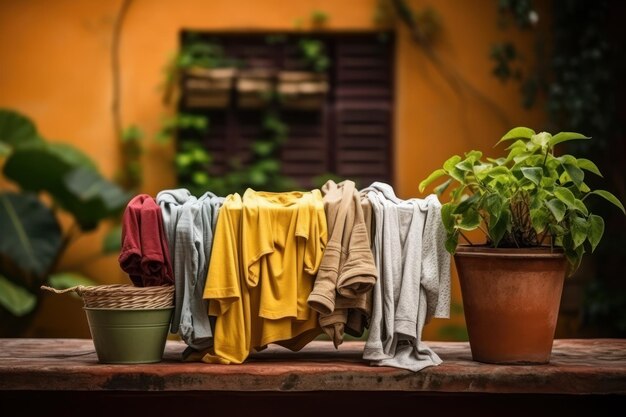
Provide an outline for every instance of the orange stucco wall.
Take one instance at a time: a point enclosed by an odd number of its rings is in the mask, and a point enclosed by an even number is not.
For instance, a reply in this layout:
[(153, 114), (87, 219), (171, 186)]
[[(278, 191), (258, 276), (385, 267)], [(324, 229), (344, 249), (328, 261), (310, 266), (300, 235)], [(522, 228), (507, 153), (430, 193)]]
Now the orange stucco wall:
[[(120, 161), (111, 113), (112, 88), (111, 51), (113, 24), (122, 1), (25, 0), (0, 2), (0, 106), (15, 109), (33, 117), (45, 138), (73, 143), (93, 158), (107, 177), (113, 177)], [(507, 38), (515, 40), (522, 54), (529, 60), (533, 55), (531, 34), (520, 34), (513, 29), (503, 32), (497, 27), (496, 4), (493, 0), (475, 0), (468, 2), (445, 0), (434, 2), (415, 0), (409, 2), (417, 8), (431, 5), (441, 17), (442, 31), (433, 47), (450, 69), (459, 73), (474, 87), (500, 106), (509, 121), (503, 122), (483, 103), (467, 91), (460, 95), (454, 92), (403, 28), (398, 29), (396, 74), (397, 92), (394, 147), (397, 191), (401, 197), (418, 196), (417, 186), (420, 180), (452, 154), (475, 148), (489, 149), (506, 130), (516, 124), (542, 128), (543, 114), (521, 110), (517, 85), (501, 83), (490, 74), (492, 64), (488, 57), (489, 46), (495, 40)], [(186, 28), (229, 30), (290, 30), (299, 17), (306, 22), (312, 10), (323, 10), (330, 16), (326, 29), (375, 29), (372, 17), (377, 0), (242, 0), (238, 1), (168, 0), (136, 0), (131, 5), (123, 27), (120, 46), (122, 116), (124, 125), (137, 124), (147, 133), (145, 154), (143, 158), (145, 181), (142, 191), (152, 194), (175, 184), (171, 161), (173, 154), (171, 145), (159, 145), (152, 139), (161, 119), (169, 111), (161, 105), (160, 94), (164, 64), (177, 48), (179, 30)], [(46, 296), (27, 336), (88, 337), (89, 333), (80, 300), (62, 296)], [(128, 282), (117, 264), (116, 256), (91, 257), (98, 251), (105, 224), (98, 232), (83, 236), (70, 249), (61, 266), (69, 267), (84, 260), (83, 272), (103, 283)], [(444, 321), (426, 327), (426, 339), (443, 338), (437, 329)], [(454, 276), (454, 299), (460, 300), (457, 280)], [(452, 323), (462, 322), (462, 314), (455, 314)]]

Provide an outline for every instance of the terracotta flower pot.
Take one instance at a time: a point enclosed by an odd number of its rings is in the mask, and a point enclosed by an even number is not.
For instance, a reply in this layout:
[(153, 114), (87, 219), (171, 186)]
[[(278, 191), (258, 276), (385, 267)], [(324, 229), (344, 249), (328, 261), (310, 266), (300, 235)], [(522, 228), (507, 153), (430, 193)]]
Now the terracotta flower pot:
[(465, 315), (472, 355), (475, 361), (494, 363), (540, 364), (549, 362), (550, 358), (562, 291), (567, 265), (566, 259), (562, 252), (552, 251), (548, 248), (504, 249), (459, 246), (454, 257), (460, 281)]

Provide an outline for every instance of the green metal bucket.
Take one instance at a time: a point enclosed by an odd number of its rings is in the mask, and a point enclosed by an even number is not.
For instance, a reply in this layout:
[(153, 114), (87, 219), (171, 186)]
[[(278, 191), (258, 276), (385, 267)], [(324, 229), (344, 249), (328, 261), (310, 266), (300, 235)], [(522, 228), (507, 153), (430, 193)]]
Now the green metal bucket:
[(174, 307), (153, 309), (118, 309), (92, 308), (84, 307), (99, 363), (116, 364), (159, 363), (162, 359), (172, 314)]

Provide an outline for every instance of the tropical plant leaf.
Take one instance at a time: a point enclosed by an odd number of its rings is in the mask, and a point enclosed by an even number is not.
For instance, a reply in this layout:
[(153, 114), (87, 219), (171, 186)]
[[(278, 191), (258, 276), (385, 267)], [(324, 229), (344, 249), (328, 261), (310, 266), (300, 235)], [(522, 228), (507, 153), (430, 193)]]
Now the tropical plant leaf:
[(66, 200), (72, 198), (71, 192), (65, 187), (63, 180), (65, 176), (75, 168), (83, 166), (87, 169), (93, 170), (93, 163), (82, 153), (63, 144), (38, 143), (33, 145), (23, 146), (13, 152), (6, 161), (4, 168), (4, 174), (10, 179), (16, 182), (22, 189), (36, 192), (47, 191), (60, 204), (65, 207)]
[(589, 160), (584, 158), (578, 158), (577, 161), (577, 166), (582, 169), (586, 170), (595, 174), (601, 177), (603, 177), (603, 176), (600, 171), (596, 165), (596, 164)]
[(530, 139), (534, 134), (535, 136), (535, 131), (529, 128), (525, 127), (515, 127), (505, 134), (496, 144), (497, 145), (504, 141), (516, 139)]
[(544, 231), (546, 227), (550, 220), (549, 213), (545, 208), (541, 208), (537, 209), (530, 209), (530, 216), (533, 227), (536, 233), (538, 234)]
[(589, 227), (588, 232), (588, 239), (591, 246), (593, 252), (601, 240), (603, 235), (605, 226), (604, 221), (602, 217), (592, 214), (588, 217), (588, 223)]
[(23, 316), (31, 312), (34, 308), (36, 304), (36, 297), (24, 288), (15, 284), (2, 275), (0, 273), (0, 306), (3, 307), (13, 315), (18, 317)]
[(476, 229), (480, 224), (480, 217), (478, 211), (474, 208), (470, 208), (462, 214), (461, 219), (457, 224), (457, 228), (469, 231)]
[(587, 216), (588, 212), (586, 207), (582, 201), (577, 199), (574, 195), (569, 189), (562, 187), (555, 187), (554, 191), (554, 195), (561, 201), (567, 205), (570, 209), (579, 211)]
[(454, 169), (456, 164), (462, 160), (462, 158), (458, 155), (454, 155), (444, 162), (443, 167), (443, 169), (449, 172), (450, 171)]
[(453, 213), (457, 206), (452, 203), (447, 203), (441, 206), (441, 212), (442, 222), (444, 227), (448, 233), (452, 233), (455, 229), (456, 219)]
[(563, 219), (565, 215), (567, 206), (563, 202), (558, 199), (554, 199), (544, 202), (554, 217), (556, 221), (560, 223)]
[(456, 249), (458, 245), (458, 231), (455, 231), (455, 232), (449, 235), (448, 236), (445, 242), (445, 247), (448, 252), (453, 255), (456, 251)]
[(427, 177), (427, 178), (420, 183), (418, 188), (420, 192), (424, 192), (425, 188), (437, 179), (445, 175), (446, 175), (446, 171), (443, 169), (438, 169), (434, 171)]
[(120, 213), (132, 196), (113, 183), (101, 177), (98, 172), (82, 167), (80, 167), (67, 173), (63, 179), (63, 184), (67, 192), (61, 201), (63, 207), (73, 215), (80, 226), (84, 230), (92, 230), (103, 219), (114, 216)]
[(52, 211), (38, 200), (36, 196), (28, 193), (17, 193), (8, 192), (0, 194), (0, 228), (2, 232), (0, 240), (0, 254), (9, 257), (22, 270), (40, 277), (46, 272), (55, 260), (61, 247), (62, 233), (58, 222)]
[(574, 140), (586, 140), (591, 138), (586, 136), (579, 133), (571, 132), (561, 132), (551, 137), (550, 142), (550, 146), (553, 147), (557, 144), (567, 141)]
[(450, 178), (444, 182), (433, 189), (436, 195), (441, 196), (449, 186), (453, 180)]
[(539, 185), (543, 174), (543, 172), (542, 168), (538, 167), (522, 167), (521, 170), (524, 177), (528, 179), (536, 185)]
[(454, 212), (456, 214), (462, 214), (464, 213), (474, 205), (480, 197), (478, 194), (473, 194), (460, 202), (457, 206)]
[(609, 192), (605, 190), (595, 190), (588, 193), (590, 194), (594, 194), (602, 197), (616, 206), (621, 209), (621, 211), (626, 215), (626, 211), (623, 205), (616, 196)]
[(567, 173), (569, 177), (576, 185), (576, 186), (580, 186), (584, 179), (584, 173), (581, 169), (576, 166), (572, 164), (563, 164), (563, 167)]
[(0, 109), (0, 144), (3, 144), (5, 149), (4, 154), (10, 153), (10, 150), (17, 147), (41, 142), (34, 124), (30, 119), (23, 115), (14, 111), (5, 109)]
[(588, 226), (586, 219), (578, 216), (574, 216), (571, 220), (570, 228), (571, 230), (572, 240), (575, 248), (583, 244), (587, 238)]
[(503, 210), (496, 222), (490, 223), (489, 228), (489, 233), (491, 238), (493, 242), (494, 247), (498, 247), (499, 243), (506, 233), (510, 223), (511, 215), (509, 210)]

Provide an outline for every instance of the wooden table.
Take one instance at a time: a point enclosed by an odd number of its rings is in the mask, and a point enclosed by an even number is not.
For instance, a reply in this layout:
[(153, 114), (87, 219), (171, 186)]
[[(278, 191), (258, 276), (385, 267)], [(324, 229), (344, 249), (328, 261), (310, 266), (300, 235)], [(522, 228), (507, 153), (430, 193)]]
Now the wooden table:
[(525, 366), (499, 366), (472, 362), (468, 343), (432, 342), (428, 344), (443, 358), (444, 364), (414, 373), (394, 368), (370, 366), (361, 359), (363, 344), (359, 342), (346, 342), (336, 351), (329, 342), (313, 342), (300, 352), (294, 353), (275, 346), (253, 356), (244, 365), (215, 365), (180, 362), (180, 354), (186, 345), (168, 340), (163, 361), (157, 364), (125, 365), (99, 365), (91, 339), (0, 339), (0, 416), (10, 415), (3, 410), (21, 410), (24, 415), (44, 404), (46, 409), (68, 415), (94, 416), (99, 415), (225, 415), (275, 416), (384, 415), (409, 412), (421, 415), (427, 411), (441, 417), (453, 412), (465, 415), (544, 415), (551, 409), (550, 415), (603, 415), (603, 410), (611, 406), (625, 407), (626, 403), (626, 339), (555, 340), (551, 362), (547, 365)]

